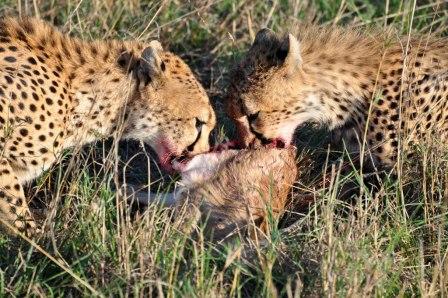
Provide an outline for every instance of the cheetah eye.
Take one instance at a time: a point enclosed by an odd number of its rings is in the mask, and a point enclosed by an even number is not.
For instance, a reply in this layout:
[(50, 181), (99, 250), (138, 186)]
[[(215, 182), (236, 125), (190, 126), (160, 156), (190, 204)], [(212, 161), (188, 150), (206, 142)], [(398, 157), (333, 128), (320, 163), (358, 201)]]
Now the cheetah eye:
[(195, 121), (195, 126), (198, 131), (201, 131), (203, 125), (207, 123), (203, 121), (198, 118), (195, 118), (196, 122)]
[(256, 120), (259, 114), (259, 110), (258, 112), (250, 114), (246, 117), (248, 117), (249, 124), (250, 123)]

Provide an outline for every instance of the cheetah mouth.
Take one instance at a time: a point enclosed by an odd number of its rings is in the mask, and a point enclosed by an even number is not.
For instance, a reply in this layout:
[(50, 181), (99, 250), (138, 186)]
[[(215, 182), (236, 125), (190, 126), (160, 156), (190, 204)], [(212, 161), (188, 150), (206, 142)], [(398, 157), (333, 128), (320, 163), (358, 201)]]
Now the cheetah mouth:
[[(191, 156), (186, 153), (183, 154), (179, 156), (171, 156), (169, 160), (169, 163), (174, 171), (181, 172), (183, 172), (186, 168), (188, 164), (195, 156)], [(203, 154), (215, 153), (219, 153), (230, 150), (239, 149), (245, 149), (236, 141), (229, 141), (212, 146), (208, 152)]]
[(288, 143), (282, 138), (275, 138), (273, 139), (268, 139), (260, 140), (259, 139), (260, 143), (257, 143), (257, 139), (255, 139), (247, 146), (236, 140), (229, 141), (224, 143), (218, 144), (212, 147), (209, 152), (215, 152), (213, 153), (229, 150), (255, 149), (258, 147), (261, 142), (262, 148), (263, 147), (270, 148), (283, 149), (288, 147)]
[(287, 147), (287, 143), (281, 138), (275, 138), (267, 141), (270, 141), (266, 144), (263, 144), (267, 147), (270, 148), (274, 148), (283, 149)]
[(252, 148), (251, 149), (258, 147), (261, 142), (261, 146), (274, 149), (274, 148), (279, 149), (283, 149), (288, 147), (288, 144), (284, 139), (280, 138), (267, 139), (263, 138), (265, 139), (255, 139), (249, 144), (248, 148)]
[[(211, 154), (222, 153), (228, 151), (234, 150), (251, 149), (256, 149), (256, 145), (254, 141), (248, 147), (244, 147), (241, 143), (235, 140), (217, 144), (211, 147), (209, 151), (202, 154)], [(174, 171), (181, 172), (185, 170), (189, 162), (196, 156), (190, 156), (187, 154), (183, 154), (179, 156), (170, 156), (169, 163)], [(263, 147), (267, 148), (276, 149), (283, 149), (288, 147), (286, 142), (281, 138), (275, 138), (262, 143)]]

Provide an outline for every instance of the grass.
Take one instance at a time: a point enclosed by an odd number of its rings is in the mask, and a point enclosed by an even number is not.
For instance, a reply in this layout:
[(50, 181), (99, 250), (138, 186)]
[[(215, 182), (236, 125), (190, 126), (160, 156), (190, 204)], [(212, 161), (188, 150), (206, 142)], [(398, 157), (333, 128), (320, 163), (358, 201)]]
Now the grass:
[[(202, 238), (194, 239), (177, 231), (171, 211), (155, 206), (140, 211), (123, 200), (111, 189), (111, 181), (126, 179), (132, 182), (149, 183), (154, 191), (165, 191), (172, 183), (172, 179), (160, 173), (148, 148), (132, 142), (116, 144), (110, 140), (104, 140), (84, 149), (67, 152), (58, 164), (26, 189), (36, 208), (49, 207), (45, 226), (49, 236), (35, 245), (26, 244), (16, 248), (6, 236), (0, 236), (0, 296), (151, 296), (300, 296), (448, 296), (448, 173), (448, 153), (438, 148), (420, 148), (413, 164), (405, 162), (403, 172), (398, 179), (382, 179), (379, 192), (373, 194), (363, 187), (362, 179), (356, 171), (340, 174), (336, 165), (329, 169), (325, 187), (307, 179), (298, 184), (295, 193), (308, 191), (315, 195), (316, 203), (308, 208), (288, 211), (278, 227), (273, 225), (266, 248), (252, 245), (249, 251), (241, 244), (219, 249)], [(220, 126), (215, 138), (232, 138), (232, 128), (222, 111), (222, 101), (229, 67), (242, 56), (259, 27), (267, 26), (282, 32), (302, 21), (315, 23), (381, 27), (394, 26), (404, 34), (430, 34), (447, 35), (448, 6), (444, 1), (378, 0), (299, 1), (287, 0), (259, 1), (245, 0), (177, 0), (155, 1), (126, 0), (121, 2), (92, 0), (76, 1), (18, 1), (0, 0), (0, 14), (37, 15), (63, 28), (66, 32), (86, 38), (160, 39), (163, 44), (183, 57), (195, 70), (208, 92), (218, 113)], [(350, 200), (342, 200), (339, 195), (344, 186), (354, 182), (361, 191)], [(320, 134), (303, 134), (300, 141), (317, 147), (321, 142)]]

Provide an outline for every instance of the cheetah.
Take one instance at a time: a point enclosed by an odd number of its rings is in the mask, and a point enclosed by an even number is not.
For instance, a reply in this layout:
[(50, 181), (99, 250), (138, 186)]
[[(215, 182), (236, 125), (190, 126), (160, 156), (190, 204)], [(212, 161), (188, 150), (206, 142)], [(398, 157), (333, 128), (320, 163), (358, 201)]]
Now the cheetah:
[(343, 144), (349, 152), (363, 153), (376, 168), (393, 169), (401, 152), (411, 155), (412, 147), (423, 142), (438, 142), (443, 146), (448, 144), (448, 39), (424, 36), (410, 38), (373, 30), (360, 31), (349, 28), (331, 28), (306, 25), (295, 35), (291, 34), (280, 36), (268, 29), (260, 30), (246, 56), (236, 66), (231, 76), (226, 99), (227, 112), (236, 124), (240, 141), (245, 147), (255, 139), (265, 142), (276, 141), (287, 144), (291, 143), (296, 128), (304, 123), (313, 123), (326, 127), (340, 137), (338, 143)]
[(208, 136), (215, 125), (215, 115), (206, 93), (189, 68), (179, 57), (163, 49), (159, 41), (143, 42), (110, 40), (102, 41), (86, 41), (64, 34), (45, 22), (34, 18), (17, 19), (4, 17), (0, 22), (0, 214), (4, 226), (11, 225), (21, 231), (31, 235), (37, 228), (29, 210), (22, 186), (38, 176), (56, 161), (59, 154), (66, 148), (83, 145), (104, 137), (142, 140), (154, 149), (163, 167), (170, 169), (172, 160), (185, 155), (194, 155), (209, 150)]
[[(272, 219), (279, 219), (287, 204), (288, 196), (298, 174), (295, 157), (295, 151), (293, 146), (285, 149), (267, 148), (259, 148), (255, 150), (227, 150), (196, 155), (187, 164), (173, 163), (182, 175), (174, 192), (165, 194), (155, 194), (142, 191), (132, 191), (138, 188), (131, 185), (124, 185), (123, 189), (130, 198), (145, 204), (159, 201), (168, 207), (174, 207), (177, 213), (182, 215), (185, 211), (184, 217), (195, 223), (199, 221), (205, 223), (205, 235), (213, 241), (230, 241), (238, 232), (249, 233), (254, 236), (253, 232), (267, 232)], [(182, 221), (181, 228), (186, 234), (192, 225)], [(259, 228), (255, 230), (250, 227), (252, 222)]]

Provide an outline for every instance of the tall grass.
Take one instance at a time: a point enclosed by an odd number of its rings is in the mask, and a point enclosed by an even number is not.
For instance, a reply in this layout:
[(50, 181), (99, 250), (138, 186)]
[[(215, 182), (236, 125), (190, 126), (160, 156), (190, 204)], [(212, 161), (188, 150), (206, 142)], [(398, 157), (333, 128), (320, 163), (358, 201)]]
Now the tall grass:
[[(304, 177), (294, 190), (298, 199), (305, 193), (316, 201), (307, 208), (291, 208), (277, 227), (273, 226), (264, 245), (240, 242), (225, 248), (215, 246), (201, 237), (193, 238), (180, 232), (175, 224), (185, 219), (174, 218), (171, 210), (156, 206), (141, 209), (122, 198), (113, 189), (114, 182), (123, 180), (149, 185), (152, 190), (162, 192), (170, 189), (173, 179), (159, 172), (149, 149), (137, 143), (118, 143), (103, 139), (89, 147), (67, 152), (55, 166), (26, 189), (38, 216), (41, 212), (47, 237), (31, 245), (27, 242), (18, 248), (6, 236), (0, 236), (0, 294), (10, 296), (91, 296), (289, 296), (448, 296), (448, 228), (447, 224), (448, 176), (448, 152), (440, 148), (418, 148), (414, 161), (405, 161), (402, 175), (397, 179), (382, 178), (378, 191), (373, 194), (368, 187), (350, 200), (342, 200), (340, 194), (349, 184), (360, 189), (365, 185), (356, 170), (340, 173), (338, 166), (329, 166), (324, 185), (315, 180)], [(180, 55), (192, 66), (206, 88), (218, 113), (220, 126), (214, 138), (221, 140), (232, 137), (232, 127), (222, 111), (222, 96), (225, 89), (228, 69), (245, 51), (259, 28), (267, 26), (281, 32), (301, 22), (364, 26), (395, 27), (404, 34), (447, 34), (448, 7), (445, 1), (353, 0), (321, 1), (192, 0), (188, 1), (172, 0), (153, 1), (125, 0), (120, 2), (92, 0), (76, 1), (18, 1), (0, 0), (0, 14), (35, 15), (54, 23), (67, 32), (87, 39), (102, 38), (138, 39), (144, 41), (159, 38), (164, 45)], [(320, 139), (306, 133), (300, 141), (320, 145)]]

